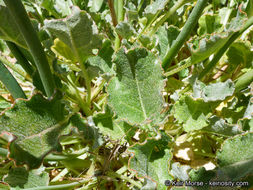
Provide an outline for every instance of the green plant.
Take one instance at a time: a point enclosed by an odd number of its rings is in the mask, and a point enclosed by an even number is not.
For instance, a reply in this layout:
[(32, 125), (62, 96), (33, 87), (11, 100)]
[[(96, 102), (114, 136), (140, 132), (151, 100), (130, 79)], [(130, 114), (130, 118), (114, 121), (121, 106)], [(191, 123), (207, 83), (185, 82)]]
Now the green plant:
[[(250, 189), (253, 185), (253, 146), (253, 50), (252, 14), (253, 5), (251, 0), (230, 0), (226, 1), (188, 0), (117, 0), (91, 0), (87, 1), (73, 0), (0, 0), (0, 111), (0, 163), (1, 189), (119, 189), (177, 189), (174, 184), (178, 184), (180, 189), (212, 189), (216, 181), (231, 182), (229, 187)], [(193, 182), (198, 185), (189, 187)]]

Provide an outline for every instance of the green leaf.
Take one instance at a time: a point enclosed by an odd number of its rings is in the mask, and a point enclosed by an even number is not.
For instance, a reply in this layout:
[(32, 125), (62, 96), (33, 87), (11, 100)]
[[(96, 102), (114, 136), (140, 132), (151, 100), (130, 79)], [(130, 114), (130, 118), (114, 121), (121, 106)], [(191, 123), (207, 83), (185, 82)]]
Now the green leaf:
[(48, 186), (49, 182), (49, 175), (47, 172), (41, 171), (40, 170), (40, 169), (33, 170), (28, 172), (24, 167), (18, 167), (10, 170), (8, 174), (4, 179), (4, 182), (8, 183), (11, 187), (11, 189), (16, 190), (29, 188), (33, 188), (45, 186)]
[(95, 12), (98, 12), (101, 8), (103, 4), (104, 0), (92, 0), (92, 5), (91, 10)]
[(223, 100), (228, 97), (233, 95), (235, 89), (234, 84), (230, 79), (225, 82), (219, 82), (210, 84), (206, 86), (206, 85), (198, 81), (197, 80), (193, 86), (193, 90), (195, 95), (194, 98), (202, 98), (205, 102), (209, 102)]
[(240, 65), (244, 68), (247, 68), (252, 67), (253, 57), (253, 51), (251, 50), (251, 46), (250, 42), (246, 41), (240, 41), (233, 43), (228, 50), (226, 54), (228, 58), (229, 66), (229, 67), (227, 71), (228, 72), (230, 73)]
[(42, 0), (40, 6), (46, 9), (49, 13), (57, 18), (61, 18), (67, 16), (71, 13), (71, 11), (70, 7), (73, 6), (72, 1), (70, 0)]
[(0, 111), (2, 111), (7, 108), (11, 107), (11, 103), (5, 99), (5, 98), (0, 95)]
[(118, 35), (119, 35), (123, 38), (128, 39), (132, 37), (133, 35), (134, 37), (135, 31), (134, 29), (129, 23), (125, 22), (120, 22), (116, 27), (115, 29)]
[(214, 53), (215, 53), (220, 49), (221, 49), (234, 33), (240, 30), (244, 25), (247, 19), (246, 19), (244, 14), (238, 14), (240, 15), (235, 18), (229, 23), (224, 31), (219, 33), (214, 33), (194, 38), (189, 42), (187, 44), (192, 55), (190, 60), (194, 63), (197, 63), (202, 61), (207, 58)]
[(175, 178), (179, 179), (181, 181), (185, 181), (189, 179), (188, 172), (187, 172), (191, 167), (187, 165), (182, 165), (178, 162), (176, 162), (172, 164), (170, 172), (173, 176)]
[(237, 162), (241, 162), (249, 159), (253, 159), (253, 133), (246, 133), (248, 134), (240, 135), (236, 136), (232, 138), (226, 140), (222, 146), (221, 150), (217, 153), (217, 156), (218, 162), (221, 167), (229, 165)]
[[(9, 52), (8, 46), (6, 45), (5, 41), (0, 39), (0, 51), (4, 54), (8, 54)], [(1, 38), (1, 37), (0, 36), (0, 38)]]
[(206, 14), (201, 16), (198, 22), (199, 22), (198, 34), (201, 35), (208, 33), (209, 34), (216, 32), (220, 32), (218, 31), (222, 28), (221, 19), (219, 15), (216, 15)]
[(187, 132), (201, 129), (207, 126), (208, 126), (208, 120), (209, 116), (212, 112), (212, 106), (215, 106), (204, 102), (203, 100), (199, 99), (194, 100), (189, 96), (183, 96), (175, 103), (174, 108), (174, 116), (178, 121), (179, 123), (183, 123), (184, 130)]
[(124, 121), (118, 120), (115, 118), (113, 113), (110, 109), (109, 107), (106, 107), (104, 113), (100, 113), (96, 114), (93, 118), (93, 120), (95, 124), (103, 134), (108, 136), (113, 140), (118, 140), (124, 137), (125, 136), (127, 137), (130, 130), (135, 130), (135, 128)]
[[(244, 182), (248, 182), (248, 186), (246, 186), (247, 189), (251, 187), (252, 187), (252, 181), (247, 180), (248, 177), (252, 176), (253, 168), (253, 159), (249, 159), (249, 160), (237, 162), (223, 167), (219, 167), (213, 170), (209, 170), (207, 171), (203, 166), (199, 169), (195, 170), (191, 170), (189, 174), (190, 176), (191, 181), (200, 181), (204, 182), (204, 186), (195, 187), (197, 188), (195, 189), (204, 190), (210, 190), (214, 187), (222, 186), (220, 185), (216, 186), (212, 185), (218, 182), (226, 182), (226, 187), (230, 189), (235, 186), (234, 190), (240, 188), (241, 187), (238, 187), (235, 182), (241, 181)], [(245, 186), (242, 186), (241, 188), (245, 188)]]
[(72, 128), (77, 128), (79, 132), (81, 132), (84, 139), (85, 140), (92, 145), (92, 149), (96, 149), (104, 143), (104, 141), (102, 135), (100, 134), (98, 129), (97, 129), (92, 121), (90, 122), (81, 117), (81, 115), (79, 114), (74, 114), (69, 120), (68, 130), (69, 130), (67, 134), (70, 132), (71, 132)]
[(102, 44), (102, 37), (98, 33), (97, 28), (94, 23), (90, 16), (85, 12), (76, 7), (73, 7), (71, 16), (61, 20), (45, 20), (45, 28), (54, 36), (58, 38), (68, 46), (71, 50), (71, 51), (75, 56), (78, 61), (81, 62), (85, 61), (90, 56), (94, 55), (92, 50), (95, 49), (100, 48)]
[(167, 0), (156, 0), (154, 1), (149, 5), (145, 8), (144, 15), (145, 16), (149, 19), (152, 19), (153, 16), (159, 12), (157, 11), (159, 11), (163, 10), (168, 2)]
[(65, 120), (65, 114), (64, 105), (59, 101), (57, 96), (51, 101), (44, 99), (40, 94), (34, 96), (29, 100), (17, 99), (13, 107), (3, 112), (0, 118), (0, 135), (8, 136), (9, 146), (9, 157), (15, 160), (17, 165), (27, 164), (31, 169), (37, 167), (41, 164), (42, 160), (49, 152), (53, 151), (57, 151), (62, 150), (60, 146), (57, 139), (60, 134), (62, 133), (66, 126), (64, 123), (68, 121)]
[(251, 96), (249, 100), (249, 101), (248, 105), (246, 109), (243, 117), (246, 118), (250, 119), (253, 118), (253, 113), (252, 115), (253, 111), (253, 96)]
[(176, 26), (172, 25), (169, 26), (169, 28), (166, 24), (162, 26), (161, 26), (156, 33), (156, 34), (158, 38), (158, 44), (157, 49), (159, 50), (160, 54), (161, 61), (163, 59), (167, 52), (171, 47), (173, 43), (176, 39), (180, 31)]
[[(88, 69), (90, 69), (90, 67), (94, 67), (97, 68), (98, 72), (97, 75), (101, 74), (104, 75), (104, 74), (108, 75), (112, 75), (115, 73), (113, 69), (112, 56), (114, 52), (113, 47), (112, 49), (112, 44), (110, 40), (106, 40), (103, 44), (102, 47), (99, 52), (97, 56), (90, 57), (88, 60), (89, 64), (88, 65)], [(93, 69), (94, 71), (94, 68)]]
[(17, 24), (15, 22), (12, 18), (12, 16), (6, 7), (0, 5), (0, 38), (5, 40), (10, 41), (24, 48), (28, 48), (27, 47), (26, 43), (21, 33), (18, 28)]
[(157, 188), (157, 189), (161, 190), (165, 190), (168, 188), (164, 185), (165, 180), (170, 180), (172, 179), (168, 172), (169, 168), (169, 162), (172, 158), (171, 150), (167, 144), (171, 142), (171, 138), (168, 136), (163, 132), (161, 134), (161, 138), (157, 140), (153, 139), (147, 139), (147, 141), (143, 144), (136, 144), (129, 148), (128, 151), (132, 153), (133, 153), (133, 155), (130, 159), (129, 164), (129, 168), (137, 173), (137, 177), (144, 178), (148, 178), (156, 182)]
[(126, 52), (122, 48), (116, 53), (115, 57), (116, 69), (117, 67), (116, 76), (110, 82), (107, 89), (108, 93), (109, 93), (108, 100), (109, 105), (111, 105), (113, 109), (117, 114), (120, 119), (126, 119), (130, 122), (139, 124), (152, 119), (155, 123), (159, 122), (157, 118), (158, 118), (163, 108), (164, 101), (161, 92), (164, 84), (162, 76), (162, 71), (159, 63), (154, 55), (146, 50), (141, 48), (137, 48)]
[(224, 119), (218, 118), (218, 117), (214, 115), (209, 119), (209, 123), (210, 122), (208, 126), (202, 129), (202, 131), (205, 131), (214, 133), (220, 135), (233, 136), (242, 132), (238, 125), (229, 125)]
[(54, 44), (51, 48), (51, 49), (60, 59), (64, 59), (67, 61), (65, 62), (70, 62), (70, 61), (74, 63), (78, 62), (77, 58), (75, 56), (72, 51), (70, 47), (65, 44), (65, 43), (61, 41), (57, 38), (54, 40)]

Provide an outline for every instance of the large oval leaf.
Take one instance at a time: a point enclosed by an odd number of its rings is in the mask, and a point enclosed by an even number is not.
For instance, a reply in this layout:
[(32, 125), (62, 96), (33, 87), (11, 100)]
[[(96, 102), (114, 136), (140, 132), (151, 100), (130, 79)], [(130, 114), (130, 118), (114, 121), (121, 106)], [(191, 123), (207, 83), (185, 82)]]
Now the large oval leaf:
[(155, 56), (151, 53), (144, 49), (140, 48), (136, 48), (127, 52), (124, 51), (124, 49), (120, 49), (116, 54), (115, 59), (117, 69), (116, 76), (110, 82), (107, 89), (109, 93), (108, 102), (113, 108), (117, 114), (119, 118), (123, 119), (127, 119), (130, 123), (142, 123), (149, 120), (153, 120), (156, 124), (159, 120), (159, 115), (163, 108), (163, 103), (164, 103), (161, 91), (162, 91), (163, 85), (162, 71), (159, 63)]

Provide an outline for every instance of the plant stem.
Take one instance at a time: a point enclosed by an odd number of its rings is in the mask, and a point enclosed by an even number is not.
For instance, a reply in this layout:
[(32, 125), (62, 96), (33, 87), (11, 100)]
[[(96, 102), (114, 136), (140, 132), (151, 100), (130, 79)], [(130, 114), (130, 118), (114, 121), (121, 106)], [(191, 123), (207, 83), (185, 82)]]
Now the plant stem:
[[(124, 19), (124, 12), (123, 8), (124, 4), (124, 0), (116, 0), (117, 6), (117, 19), (118, 23), (122, 22)], [(115, 50), (118, 50), (120, 47), (121, 43), (121, 39), (122, 39), (120, 35), (117, 34), (115, 41)]]
[[(76, 158), (82, 154), (70, 155), (64, 155), (58, 154), (60, 155), (54, 154), (50, 154), (48, 155), (43, 159), (46, 161), (63, 161), (72, 160), (72, 161)], [(8, 154), (8, 150), (4, 148), (1, 148), (0, 146), (0, 156), (6, 158)]]
[(108, 172), (108, 176), (112, 176), (118, 178), (119, 178), (128, 182), (139, 188), (142, 188), (142, 185), (139, 183), (128, 177), (121, 174), (120, 174), (113, 172)]
[(72, 87), (75, 91), (75, 95), (78, 101), (80, 107), (87, 116), (91, 115), (91, 112), (89, 106), (86, 104), (85, 103), (82, 98), (79, 92), (79, 91), (75, 85), (72, 81), (70, 77), (68, 77), (66, 78), (68, 82)]
[(118, 13), (117, 17), (118, 23), (124, 20), (124, 12), (123, 8), (124, 4), (124, 0), (118, 0), (116, 1), (118, 5), (117, 6), (117, 13)]
[(194, 28), (197, 23), (200, 16), (207, 2), (207, 0), (198, 0), (192, 12), (186, 22), (182, 30), (176, 39), (172, 46), (168, 51), (163, 60), (162, 65), (165, 71), (167, 70), (173, 59), (176, 55), (187, 39), (191, 32)]
[(67, 184), (56, 185), (46, 186), (36, 187), (30, 188), (25, 189), (27, 190), (60, 190), (69, 189), (73, 189), (78, 186), (80, 186), (90, 181), (90, 179), (85, 179), (81, 180), (79, 182), (75, 182)]
[(251, 70), (247, 72), (238, 78), (235, 84), (235, 92), (237, 92), (247, 87), (253, 80), (253, 69), (251, 69)]
[[(251, 17), (244, 25), (240, 31), (234, 33), (221, 49), (216, 53), (214, 57), (207, 65), (204, 70), (200, 73), (199, 77), (200, 81), (206, 74), (212, 70), (223, 55), (233, 42), (246, 30), (252, 25), (253, 25), (253, 17)], [(171, 67), (171, 70), (165, 73), (165, 76), (169, 76), (174, 74), (194, 64), (196, 64), (200, 62), (200, 60), (198, 60), (198, 62), (190, 60), (192, 59), (190, 58), (185, 59), (187, 60), (182, 60), (186, 62), (184, 65), (179, 66), (175, 66)]]
[(22, 0), (4, 0), (5, 4), (9, 10), (18, 27), (24, 38), (26, 42), (26, 43), (30, 50), (35, 62), (37, 68), (41, 79), (45, 90), (48, 97), (52, 96), (54, 92), (55, 85), (53, 76), (50, 69), (49, 64), (42, 46), (36, 33), (31, 23), (23, 5), (21, 1)]
[(21, 98), (27, 99), (26, 98), (26, 96), (24, 92), (16, 80), (10, 72), (4, 65), (0, 60), (0, 79), (5, 86), (11, 94), (12, 95), (14, 99)]
[(104, 79), (103, 78), (96, 88), (92, 91), (91, 96), (91, 100), (93, 100), (99, 93), (103, 88), (105, 83), (106, 83), (106, 80)]
[(82, 63), (80, 63), (81, 71), (82, 69), (83, 76), (85, 80), (85, 82), (87, 93), (86, 98), (86, 102), (89, 108), (90, 108), (91, 102), (91, 81), (90, 79), (87, 71), (84, 64)]
[(186, 60), (182, 60), (186, 63), (185, 64), (178, 66), (174, 67), (173, 65), (172, 69), (165, 73), (166, 78), (167, 77), (172, 75), (188, 67), (189, 67), (195, 63), (191, 61), (191, 58), (187, 58)]
[(108, 5), (111, 13), (112, 23), (113, 21), (113, 26), (116, 27), (117, 23), (117, 19), (114, 7), (114, 1), (112, 0), (108, 0)]
[(163, 24), (169, 17), (175, 13), (177, 9), (178, 9), (187, 2), (190, 0), (180, 0), (175, 3), (177, 4), (174, 4), (172, 8), (167, 12), (165, 13), (167, 14), (163, 15), (163, 17), (156, 23), (151, 32), (150, 35), (151, 37), (154, 33), (155, 35), (155, 33), (160, 26), (163, 25)]
[(17, 65), (10, 63), (7, 59), (2, 56), (0, 56), (0, 61), (5, 65), (10, 68), (17, 73), (26, 79), (27, 81), (32, 82), (32, 80), (29, 75), (26, 75), (26, 73), (24, 71), (17, 67)]
[(221, 49), (217, 52), (213, 58), (203, 71), (201, 73), (199, 77), (199, 79), (201, 79), (209, 72), (213, 69), (223, 55), (234, 41), (246, 30), (252, 25), (253, 25), (253, 17), (247, 20), (247, 21), (242, 28), (242, 29), (237, 32), (234, 33)]
[(17, 61), (22, 67), (30, 77), (33, 75), (34, 70), (30, 64), (27, 60), (22, 53), (14, 43), (6, 41), (6, 43), (10, 50), (12, 54), (13, 54)]

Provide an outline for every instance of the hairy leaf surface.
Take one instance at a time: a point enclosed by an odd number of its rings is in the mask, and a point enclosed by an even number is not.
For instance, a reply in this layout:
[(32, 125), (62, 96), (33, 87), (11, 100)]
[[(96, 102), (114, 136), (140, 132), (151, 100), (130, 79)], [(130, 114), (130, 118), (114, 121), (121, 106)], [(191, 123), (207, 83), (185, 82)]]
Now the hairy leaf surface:
[(137, 176), (151, 179), (151, 180), (156, 182), (157, 186), (157, 189), (162, 190), (166, 190), (167, 188), (164, 184), (165, 180), (169, 180), (172, 178), (171, 177), (168, 172), (169, 166), (169, 162), (172, 158), (171, 150), (167, 144), (171, 142), (171, 138), (162, 132), (161, 134), (161, 138), (159, 140), (151, 139), (147, 139), (147, 141), (143, 144), (136, 144), (129, 148), (128, 151), (134, 153), (134, 156), (130, 159), (129, 164), (129, 168), (134, 171), (137, 172)]
[(117, 52), (115, 56), (116, 70), (117, 68), (116, 75), (110, 82), (107, 89), (108, 93), (109, 93), (108, 102), (113, 108), (113, 109), (117, 114), (120, 119), (125, 119), (132, 123), (137, 123), (139, 124), (152, 119), (155, 123), (159, 122), (157, 118), (158, 118), (163, 107), (163, 98), (161, 92), (163, 85), (162, 71), (159, 63), (154, 55), (146, 50), (137, 48), (126, 52), (122, 48)]
[(91, 51), (94, 49), (100, 48), (102, 44), (102, 40), (93, 21), (89, 15), (85, 11), (81, 11), (78, 7), (73, 7), (71, 16), (61, 20), (45, 20), (45, 27), (52, 35), (56, 37), (70, 47), (71, 50), (76, 57), (78, 61), (82, 62), (91, 56), (95, 54)]

